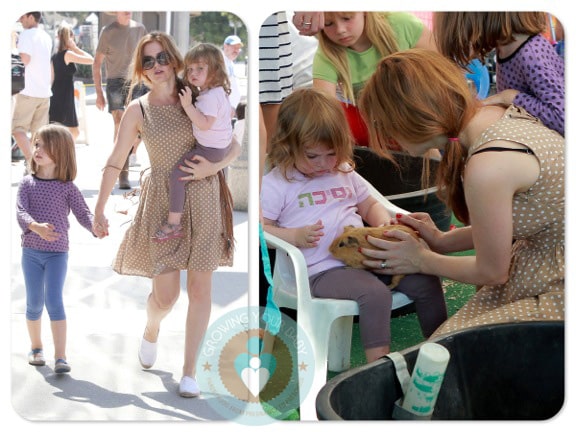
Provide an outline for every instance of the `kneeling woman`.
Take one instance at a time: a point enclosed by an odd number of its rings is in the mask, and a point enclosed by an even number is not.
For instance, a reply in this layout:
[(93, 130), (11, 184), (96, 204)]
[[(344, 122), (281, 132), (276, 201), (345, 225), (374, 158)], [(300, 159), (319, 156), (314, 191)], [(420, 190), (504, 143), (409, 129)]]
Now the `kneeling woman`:
[[(376, 269), (386, 260), (386, 269), (377, 271), (384, 274), (425, 273), (449, 278), (460, 282), (482, 286), (468, 303), (436, 331), (434, 335), (478, 325), (507, 322), (564, 319), (564, 139), (560, 134), (544, 126), (541, 121), (517, 106), (482, 106), (470, 92), (462, 70), (448, 59), (434, 52), (414, 49), (385, 57), (366, 86), (360, 101), (361, 112), (370, 128), (371, 142), (386, 156), (386, 142), (396, 142), (412, 155), (423, 155), (432, 148), (440, 150), (443, 154), (438, 175), (438, 189), (447, 204), (466, 227), (447, 232), (438, 231), (428, 215), (418, 213), (401, 217), (399, 221), (417, 230), (430, 248), (403, 233), (394, 231), (389, 235), (403, 241), (393, 242), (368, 237), (375, 249), (362, 251), (372, 258), (364, 263)], [(475, 256), (446, 256), (448, 252), (475, 249)]]

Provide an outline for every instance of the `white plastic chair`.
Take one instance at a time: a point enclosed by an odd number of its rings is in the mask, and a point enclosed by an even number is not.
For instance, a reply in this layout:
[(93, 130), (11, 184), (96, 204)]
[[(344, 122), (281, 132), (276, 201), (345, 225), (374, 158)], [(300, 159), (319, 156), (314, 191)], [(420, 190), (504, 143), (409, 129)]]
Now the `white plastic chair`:
[[(338, 372), (350, 369), (350, 355), (353, 319), (359, 312), (357, 302), (350, 300), (315, 298), (311, 296), (306, 262), (300, 249), (265, 231), (264, 236), (269, 247), (276, 249), (275, 263), (273, 270), (273, 288), (274, 300), (278, 307), (297, 310), (298, 340), (304, 340), (299, 332), (304, 332), (314, 351), (314, 376), (308, 394), (300, 396), (300, 420), (317, 420), (315, 405), (316, 396), (326, 382), (327, 370)], [(406, 214), (406, 211), (394, 205), (379, 193), (370, 183), (365, 181), (372, 195), (387, 208), (391, 215), (398, 213)], [(401, 292), (393, 291), (392, 310), (397, 309), (413, 302)]]

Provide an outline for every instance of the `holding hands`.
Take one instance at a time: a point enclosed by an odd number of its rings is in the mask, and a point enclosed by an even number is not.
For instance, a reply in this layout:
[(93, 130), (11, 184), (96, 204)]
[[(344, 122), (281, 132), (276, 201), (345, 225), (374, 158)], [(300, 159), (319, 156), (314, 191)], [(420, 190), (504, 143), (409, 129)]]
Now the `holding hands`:
[(95, 215), (92, 228), (92, 232), (100, 239), (109, 235), (109, 226), (107, 218), (103, 215)]
[(368, 242), (373, 245), (376, 249), (367, 249), (363, 248), (361, 252), (369, 258), (362, 263), (373, 269), (378, 274), (404, 274), (421, 273), (423, 256), (439, 242), (442, 233), (435, 225), (429, 214), (425, 213), (414, 213), (409, 215), (396, 215), (398, 221), (412, 228), (420, 234), (420, 240), (415, 239), (409, 234), (399, 230), (390, 231), (385, 235), (400, 241), (391, 241), (369, 236), (367, 238)]

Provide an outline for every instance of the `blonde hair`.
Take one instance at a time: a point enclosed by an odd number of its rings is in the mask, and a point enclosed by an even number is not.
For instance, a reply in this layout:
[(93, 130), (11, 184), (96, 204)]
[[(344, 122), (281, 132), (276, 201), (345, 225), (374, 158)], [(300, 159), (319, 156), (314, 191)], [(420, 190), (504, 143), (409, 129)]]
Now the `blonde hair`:
[[(379, 54), (383, 57), (387, 55), (398, 51), (398, 46), (395, 34), (393, 29), (388, 21), (389, 12), (329, 12), (336, 15), (343, 16), (348, 16), (353, 13), (364, 13), (364, 33)], [(348, 100), (355, 104), (355, 98), (351, 79), (351, 75), (347, 53), (347, 48), (332, 41), (322, 31), (317, 34), (320, 49), (336, 69), (343, 96)]]
[[(77, 173), (77, 169), (74, 139), (67, 127), (57, 124), (48, 124), (40, 128), (33, 136), (32, 144), (39, 140), (43, 143), (43, 150), (54, 162), (56, 166), (55, 173), (55, 179), (62, 181), (73, 181), (76, 177)], [(38, 166), (33, 157), (30, 162), (30, 169), (32, 174), (38, 173)]]
[(521, 34), (536, 35), (546, 30), (546, 14), (542, 12), (434, 12), (434, 19), (433, 34), (439, 51), (462, 66), (466, 66), (473, 59), (478, 57), (482, 62), (487, 54), (499, 46), (508, 44), (515, 41), (514, 34)]
[[(218, 46), (208, 43), (198, 43), (187, 52), (184, 58), (184, 62), (185, 68), (192, 63), (205, 62), (208, 67), (208, 72), (207, 87), (212, 88), (221, 86), (228, 96), (231, 92), (231, 86), (227, 71), (223, 54)], [(199, 92), (196, 88), (189, 83), (187, 79), (187, 73), (184, 69), (183, 83), (192, 89), (194, 95), (197, 96)]]
[(149, 85), (151, 83), (144, 73), (142, 62), (144, 56), (142, 51), (146, 45), (153, 42), (159, 43), (162, 47), (163, 51), (167, 53), (177, 79), (177, 84), (179, 81), (179, 76), (182, 72), (184, 68), (184, 63), (179, 50), (172, 36), (166, 33), (158, 31), (153, 31), (142, 37), (139, 42), (134, 53), (130, 67), (130, 72), (129, 76), (131, 76), (130, 89), (128, 94), (127, 101), (131, 101), (131, 96), (134, 88), (142, 84)]
[[(391, 142), (403, 140), (414, 144), (423, 143), (441, 135), (449, 137), (457, 137), (476, 112), (479, 103), (469, 88), (462, 69), (447, 58), (431, 50), (419, 49), (412, 49), (396, 53), (382, 59), (375, 72), (365, 85), (359, 101), (359, 109), (368, 127), (371, 146), (375, 146), (377, 152), (388, 159), (393, 159), (387, 147)], [(464, 198), (461, 177), (467, 152), (459, 143), (450, 141), (440, 163), (437, 176), (438, 195), (454, 212), (461, 221), (468, 222), (468, 212)]]
[(287, 172), (295, 167), (297, 162), (305, 157), (305, 149), (320, 143), (335, 151), (337, 169), (344, 171), (341, 165), (347, 162), (352, 170), (354, 166), (353, 155), (353, 139), (342, 107), (337, 99), (313, 88), (300, 88), (292, 92), (282, 103), (279, 110), (276, 131), (271, 140), (271, 149), (268, 155), (268, 159), (272, 167), (278, 167), (285, 178), (289, 180)]

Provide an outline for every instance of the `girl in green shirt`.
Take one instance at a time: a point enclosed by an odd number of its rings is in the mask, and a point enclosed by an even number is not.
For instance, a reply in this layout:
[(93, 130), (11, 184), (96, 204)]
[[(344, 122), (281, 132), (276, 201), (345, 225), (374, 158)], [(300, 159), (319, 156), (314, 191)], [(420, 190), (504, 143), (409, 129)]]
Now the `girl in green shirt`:
[(378, 62), (388, 54), (416, 47), (436, 50), (431, 33), (417, 17), (409, 13), (397, 12), (324, 12), (324, 27), (317, 35), (319, 42), (313, 65), (313, 86), (337, 97), (342, 102), (357, 145), (368, 146), (368, 137), (365, 126), (356, 108), (356, 100), (364, 84), (376, 69)]

